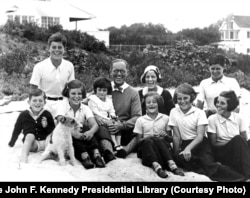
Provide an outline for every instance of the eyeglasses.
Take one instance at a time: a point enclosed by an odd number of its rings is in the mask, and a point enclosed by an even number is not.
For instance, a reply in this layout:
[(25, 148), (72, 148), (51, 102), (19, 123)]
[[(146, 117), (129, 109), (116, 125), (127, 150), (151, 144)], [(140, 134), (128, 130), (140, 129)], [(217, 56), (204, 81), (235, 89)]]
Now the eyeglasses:
[(120, 70), (116, 69), (116, 70), (111, 71), (115, 74), (118, 74), (119, 72), (123, 75), (127, 72), (124, 70)]

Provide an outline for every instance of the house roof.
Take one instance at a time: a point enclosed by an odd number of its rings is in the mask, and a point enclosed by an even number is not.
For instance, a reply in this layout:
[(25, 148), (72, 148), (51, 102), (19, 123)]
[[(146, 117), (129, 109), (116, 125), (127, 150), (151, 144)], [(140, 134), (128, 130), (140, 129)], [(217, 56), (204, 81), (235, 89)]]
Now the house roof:
[(33, 0), (33, 1), (28, 0), (24, 1), (25, 0), (19, 1), (11, 1), (11, 3), (5, 10), (6, 13), (11, 13), (11, 12), (16, 15), (30, 15), (37, 14), (43, 16), (52, 16), (50, 17), (67, 16), (69, 19), (69, 21), (87, 20), (90, 19), (95, 18), (95, 16), (77, 7), (67, 3), (62, 2), (58, 3), (59, 2), (37, 1)]
[(236, 24), (240, 27), (245, 28), (250, 28), (250, 16), (246, 16), (232, 15), (230, 19), (234, 20)]

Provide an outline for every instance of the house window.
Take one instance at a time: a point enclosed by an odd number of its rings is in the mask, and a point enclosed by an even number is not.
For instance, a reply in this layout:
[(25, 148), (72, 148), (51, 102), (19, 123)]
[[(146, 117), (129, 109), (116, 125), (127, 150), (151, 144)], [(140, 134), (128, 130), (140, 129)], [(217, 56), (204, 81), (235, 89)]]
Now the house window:
[(55, 17), (54, 20), (54, 25), (56, 25), (60, 24), (60, 18), (59, 17)]
[(247, 38), (250, 38), (250, 32), (248, 30), (247, 34)]
[(13, 17), (14, 19), (13, 15), (8, 15), (7, 18), (8, 16), (8, 20), (13, 21)]
[(48, 26), (47, 17), (42, 17), (42, 26), (43, 28), (47, 28)]
[(48, 28), (50, 26), (54, 26), (55, 24), (59, 24), (60, 22), (60, 18), (58, 17), (42, 17), (42, 27), (44, 28)]
[(229, 39), (229, 32), (227, 30), (225, 33), (225, 39)]
[(221, 40), (224, 40), (224, 32), (221, 32)]
[(15, 17), (15, 21), (20, 23), (20, 15), (16, 15)]
[(22, 16), (22, 23), (27, 23), (28, 21), (28, 16)]
[(232, 30), (230, 33), (230, 39), (234, 39), (234, 32)]
[(54, 25), (53, 22), (53, 17), (48, 17), (48, 25), (49, 27)]
[(34, 16), (29, 16), (29, 22), (31, 23), (35, 21)]
[(227, 22), (227, 29), (233, 29), (233, 21), (229, 22)]

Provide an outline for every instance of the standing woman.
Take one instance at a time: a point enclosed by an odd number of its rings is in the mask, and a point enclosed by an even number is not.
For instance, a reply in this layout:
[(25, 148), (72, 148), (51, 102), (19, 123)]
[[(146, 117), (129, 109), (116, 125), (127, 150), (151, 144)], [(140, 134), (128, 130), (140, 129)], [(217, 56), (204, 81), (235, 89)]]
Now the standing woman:
[(155, 92), (162, 96), (164, 103), (160, 104), (159, 105), (159, 112), (164, 114), (169, 115), (172, 108), (176, 107), (175, 106), (173, 102), (172, 97), (169, 91), (164, 89), (157, 84), (161, 82), (161, 74), (159, 68), (153, 65), (151, 65), (146, 67), (140, 79), (142, 84), (143, 82), (146, 86), (143, 89), (139, 90), (139, 94), (142, 107), (142, 115), (145, 115), (146, 113), (146, 108), (144, 99), (145, 95), (149, 92)]
[[(230, 77), (226, 77), (223, 73), (226, 66), (230, 64), (229, 60), (221, 54), (217, 54), (209, 58), (209, 70), (211, 74), (211, 77), (207, 79), (202, 80), (199, 87), (199, 94), (197, 97), (197, 107), (201, 109), (205, 108), (204, 107), (204, 103), (208, 104), (207, 105), (207, 109), (205, 110), (207, 117), (211, 115), (212, 114), (216, 113), (216, 108), (214, 104), (214, 98), (218, 96), (222, 91), (234, 91), (239, 99), (240, 97), (240, 87), (236, 79)], [(239, 108), (236, 107), (236, 112), (239, 112)]]
[(209, 124), (207, 134), (213, 148), (216, 160), (222, 163), (231, 167), (235, 170), (243, 175), (248, 179), (250, 179), (250, 140), (247, 140), (247, 124), (240, 114), (233, 112), (232, 111), (238, 106), (239, 102), (236, 95), (233, 91), (223, 91), (219, 96), (215, 98), (214, 103), (217, 109), (217, 114), (211, 115), (208, 119)]

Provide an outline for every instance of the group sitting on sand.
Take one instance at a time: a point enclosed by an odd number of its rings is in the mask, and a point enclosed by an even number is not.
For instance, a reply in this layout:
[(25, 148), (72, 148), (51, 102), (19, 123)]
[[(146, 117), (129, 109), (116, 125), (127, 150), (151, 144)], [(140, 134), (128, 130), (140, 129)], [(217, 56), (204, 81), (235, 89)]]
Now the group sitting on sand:
[[(79, 124), (79, 132), (71, 135), (75, 158), (80, 161), (85, 169), (96, 168), (105, 168), (106, 164), (117, 158), (126, 158), (129, 153), (136, 152), (143, 165), (152, 168), (159, 177), (168, 178), (167, 170), (172, 172), (176, 175), (185, 176), (185, 171), (191, 171), (205, 175), (215, 181), (246, 181), (250, 179), (250, 141), (247, 136), (248, 127), (246, 122), (239, 113), (240, 86), (235, 79), (227, 77), (223, 74), (224, 67), (229, 63), (227, 58), (219, 54), (210, 57), (209, 68), (212, 77), (201, 81), (198, 94), (192, 86), (186, 83), (181, 84), (176, 88), (173, 96), (165, 89), (160, 86), (162, 78), (161, 72), (157, 66), (151, 65), (146, 67), (140, 79), (145, 86), (138, 91), (126, 82), (129, 70), (129, 63), (123, 59), (116, 59), (111, 62), (110, 69), (111, 80), (104, 77), (97, 78), (93, 83), (93, 92), (87, 96), (84, 83), (75, 78), (74, 68), (73, 64), (63, 58), (66, 44), (66, 37), (60, 33), (55, 33), (48, 39), (49, 57), (35, 65), (30, 82), (29, 109), (21, 112), (16, 121), (9, 146), (14, 146), (19, 134), (23, 133), (23, 145), (20, 163), (27, 163), (29, 152), (38, 152), (43, 151), (51, 140), (50, 135), (63, 117), (71, 117)], [(197, 98), (197, 104), (193, 103)]]

